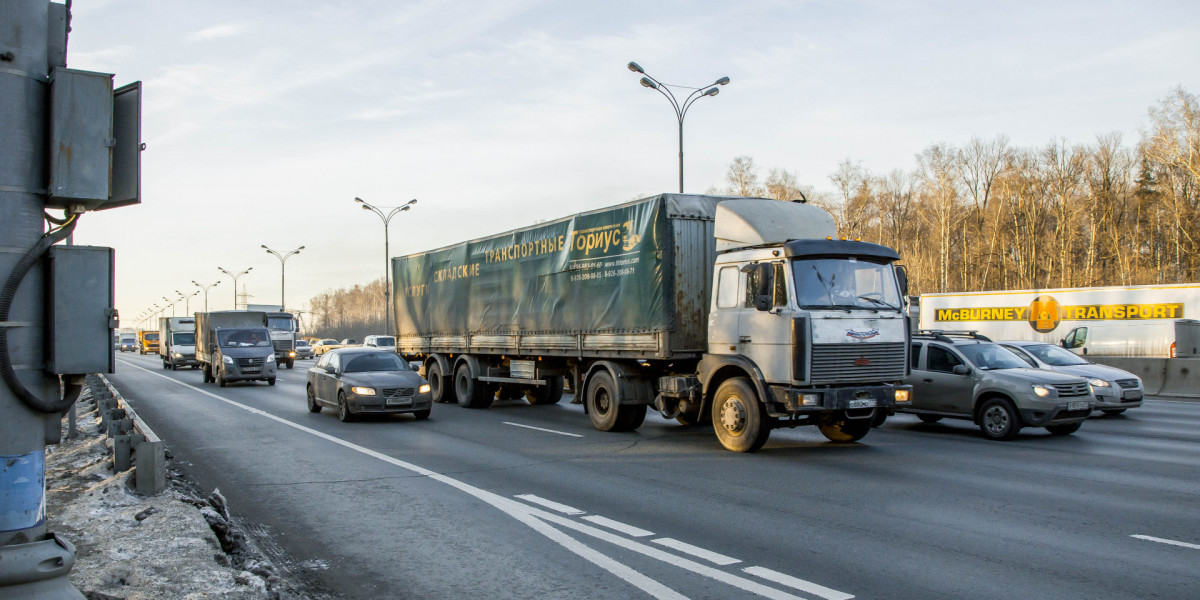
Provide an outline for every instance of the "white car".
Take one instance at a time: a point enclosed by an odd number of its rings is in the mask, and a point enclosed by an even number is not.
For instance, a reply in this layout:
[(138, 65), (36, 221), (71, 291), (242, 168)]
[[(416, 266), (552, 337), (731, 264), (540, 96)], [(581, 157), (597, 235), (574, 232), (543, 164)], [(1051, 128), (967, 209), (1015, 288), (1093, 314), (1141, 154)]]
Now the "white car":
[(363, 346), (395, 352), (396, 348), (395, 340), (394, 336), (380, 335), (369, 335), (364, 339)]
[(1108, 415), (1118, 415), (1128, 409), (1141, 406), (1143, 402), (1144, 388), (1142, 381), (1136, 375), (1114, 367), (1093, 363), (1061, 347), (1048, 343), (1028, 341), (1003, 341), (998, 343), (1034, 368), (1049, 370), (1088, 378), (1096, 398), (1093, 407)]

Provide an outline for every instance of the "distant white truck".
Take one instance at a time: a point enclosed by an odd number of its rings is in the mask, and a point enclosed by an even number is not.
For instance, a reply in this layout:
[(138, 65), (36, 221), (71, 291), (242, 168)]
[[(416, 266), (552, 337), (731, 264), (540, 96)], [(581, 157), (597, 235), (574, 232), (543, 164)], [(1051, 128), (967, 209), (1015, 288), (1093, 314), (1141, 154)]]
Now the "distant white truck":
[(264, 312), (267, 316), (267, 325), (275, 352), (277, 364), (292, 370), (296, 358), (297, 320), (293, 314), (283, 311), (279, 305), (247, 304), (247, 310)]
[(1061, 345), (1077, 353), (1092, 356), (1111, 356), (1180, 357), (1193, 355), (1190, 331), (1200, 331), (1200, 323), (1193, 323), (1192, 318), (1200, 315), (1200, 284), (1041, 289), (1005, 292), (991, 291), (947, 294), (925, 294), (920, 297), (921, 329), (974, 330), (996, 340), (1021, 340), (1046, 342)]
[(175, 370), (183, 366), (198, 368), (200, 364), (196, 358), (195, 341), (195, 317), (161, 317), (159, 326), (160, 340), (158, 351), (163, 362), (163, 369)]

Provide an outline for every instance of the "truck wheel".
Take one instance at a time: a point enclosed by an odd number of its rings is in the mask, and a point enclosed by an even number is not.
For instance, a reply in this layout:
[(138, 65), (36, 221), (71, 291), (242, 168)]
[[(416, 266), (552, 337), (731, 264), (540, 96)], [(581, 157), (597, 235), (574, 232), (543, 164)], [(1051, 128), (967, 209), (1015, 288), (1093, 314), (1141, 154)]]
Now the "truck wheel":
[(307, 407), (310, 413), (321, 413), (322, 407), (316, 399), (314, 388), (310, 385), (306, 388), (307, 403)]
[(1052, 435), (1059, 436), (1063, 436), (1072, 434), (1081, 428), (1081, 423), (1077, 422), (1076, 423), (1046, 426), (1046, 428)]
[(712, 421), (714, 430), (720, 442), (726, 449), (737, 452), (756, 452), (763, 446), (769, 437), (770, 425), (766, 420), (763, 407), (749, 381), (743, 377), (735, 377), (722, 382), (715, 394), (712, 406)]
[(454, 387), (447, 374), (443, 373), (439, 361), (432, 361), (428, 369), (428, 379), (431, 389), (431, 394), (433, 402), (438, 403), (446, 403), (455, 398), (455, 392)]
[(547, 384), (543, 386), (538, 386), (526, 392), (525, 395), (526, 400), (532, 405), (549, 405), (558, 403), (561, 399), (563, 395), (563, 376), (550, 376), (546, 378)]
[(216, 377), (216, 381), (220, 387), (226, 387), (227, 382), (223, 375), (222, 371), (217, 371)]
[(178, 369), (178, 364), (173, 361), (172, 360), (170, 367), (171, 371), (177, 371)]
[(988, 400), (980, 407), (978, 423), (982, 433), (989, 439), (998, 440), (1010, 440), (1017, 436), (1021, 427), (1020, 419), (1014, 407), (1007, 399), (999, 398), (993, 398)]
[(205, 364), (202, 368), (202, 377), (203, 383), (212, 383), (211, 371), (209, 365)]
[(286, 363), (286, 368), (289, 369), (293, 369), (294, 367), (294, 363), (295, 359), (293, 358), (289, 358)]
[(822, 421), (818, 426), (821, 433), (830, 441), (841, 443), (848, 443), (860, 440), (870, 431), (874, 418), (851, 419), (847, 418), (844, 412), (839, 412), (836, 417)]
[(647, 405), (618, 405), (618, 417), (619, 421), (617, 430), (622, 431), (633, 431), (639, 428), (644, 421), (647, 411)]
[(458, 404), (463, 407), (476, 409), (490, 407), (494, 398), (494, 394), (488, 394), (488, 387), (483, 383), (471, 378), (470, 367), (464, 362), (457, 368), (454, 384)]
[(275, 377), (271, 377), (266, 379), (267, 382), (269, 386), (274, 386), (276, 383), (276, 379)]
[(587, 412), (595, 429), (602, 431), (612, 431), (617, 428), (619, 406), (615, 386), (610, 375), (606, 372), (599, 372), (591, 379), (587, 387), (585, 399)]

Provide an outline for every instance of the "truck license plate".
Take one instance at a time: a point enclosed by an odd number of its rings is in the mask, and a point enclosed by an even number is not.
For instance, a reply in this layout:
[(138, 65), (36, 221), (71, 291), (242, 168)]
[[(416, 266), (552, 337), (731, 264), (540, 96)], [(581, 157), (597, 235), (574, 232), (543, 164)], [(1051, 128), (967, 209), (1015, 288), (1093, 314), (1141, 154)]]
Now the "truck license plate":
[(859, 408), (868, 408), (876, 406), (876, 399), (855, 399), (849, 401), (848, 407), (852, 409)]
[(1082, 410), (1090, 408), (1090, 403), (1087, 401), (1076, 401), (1068, 403), (1068, 410), (1074, 411), (1075, 410)]

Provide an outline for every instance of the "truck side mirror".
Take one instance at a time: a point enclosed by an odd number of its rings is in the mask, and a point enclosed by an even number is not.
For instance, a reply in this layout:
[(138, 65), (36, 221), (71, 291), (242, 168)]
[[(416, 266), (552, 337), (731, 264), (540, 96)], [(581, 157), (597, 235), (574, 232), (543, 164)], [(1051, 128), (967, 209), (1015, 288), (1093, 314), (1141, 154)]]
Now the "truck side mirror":
[(894, 266), (902, 297), (908, 295), (908, 276), (906, 267), (902, 265)]
[(952, 369), (953, 374), (960, 375), (970, 375), (970, 370), (968, 366), (959, 364), (961, 365), (955, 365)]
[(772, 297), (768, 295), (755, 295), (755, 307), (757, 311), (767, 311), (771, 310), (773, 302), (772, 301)]
[(771, 263), (759, 263), (755, 266), (754, 273), (757, 278), (754, 301), (756, 310), (761, 311), (769, 311), (773, 306), (773, 299), (774, 283), (773, 279), (774, 271), (774, 265)]

